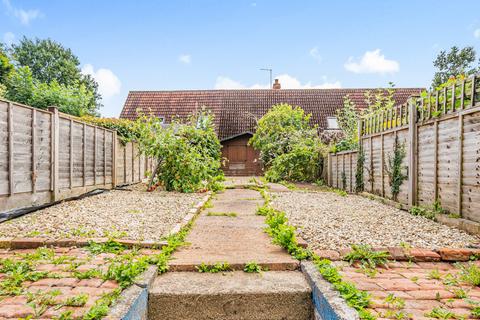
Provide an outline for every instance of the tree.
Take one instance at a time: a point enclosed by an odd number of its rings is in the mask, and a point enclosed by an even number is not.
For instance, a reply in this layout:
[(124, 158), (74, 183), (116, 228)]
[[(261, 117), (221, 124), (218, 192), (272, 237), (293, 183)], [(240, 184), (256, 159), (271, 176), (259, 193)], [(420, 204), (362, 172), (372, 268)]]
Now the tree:
[(91, 76), (82, 74), (80, 68), (80, 62), (77, 56), (68, 48), (63, 47), (61, 44), (50, 39), (30, 39), (23, 37), (18, 44), (14, 44), (11, 50), (13, 59), (19, 67), (29, 67), (33, 78), (43, 83), (51, 84), (54, 80), (59, 84), (65, 87), (70, 87), (77, 86), (79, 90), (88, 92), (89, 101), (88, 102), (88, 108), (92, 113), (101, 106), (100, 99), (102, 98), (98, 92), (98, 85)]
[(5, 84), (10, 74), (14, 69), (14, 67), (6, 53), (6, 51), (3, 44), (1, 42), (0, 45), (0, 84), (6, 85)]
[(45, 109), (49, 106), (57, 106), (59, 111), (77, 116), (81, 116), (87, 114), (92, 114), (90, 102), (92, 99), (92, 93), (88, 91), (84, 85), (76, 83), (68, 86), (61, 84), (54, 80), (49, 83), (42, 82), (33, 78), (30, 68), (28, 66), (21, 67), (11, 73), (7, 82), (5, 97), (10, 100), (20, 103), (26, 104), (41, 109)]
[(459, 75), (463, 75), (468, 76), (477, 72), (480, 70), (480, 68), (474, 66), (476, 59), (476, 50), (471, 46), (460, 49), (456, 46), (452, 46), (449, 52), (442, 50), (435, 59), (433, 63), (437, 70), (432, 81), (432, 87), (435, 88), (448, 81), (449, 77), (455, 77)]
[(319, 137), (318, 132), (316, 127), (310, 125), (310, 115), (306, 115), (303, 109), (299, 107), (293, 107), (287, 104), (280, 104), (272, 107), (257, 123), (257, 127), (255, 133), (249, 142), (254, 148), (260, 151), (260, 156), (266, 168), (265, 176), (269, 181), (276, 182), (284, 180), (297, 181), (315, 181), (320, 175), (322, 167), (322, 155), (326, 150)]

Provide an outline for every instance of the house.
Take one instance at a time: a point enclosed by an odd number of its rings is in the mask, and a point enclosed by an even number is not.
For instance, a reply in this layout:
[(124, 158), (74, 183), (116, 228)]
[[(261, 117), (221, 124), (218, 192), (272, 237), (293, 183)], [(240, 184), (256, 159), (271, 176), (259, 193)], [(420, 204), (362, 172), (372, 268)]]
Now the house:
[[(167, 123), (174, 117), (186, 118), (200, 108), (204, 106), (211, 110), (215, 117), (215, 123), (217, 132), (222, 144), (222, 152), (227, 161), (223, 169), (227, 175), (249, 175), (260, 174), (262, 170), (258, 157), (258, 153), (247, 144), (255, 129), (256, 119), (260, 118), (275, 104), (284, 103), (302, 107), (307, 114), (312, 114), (311, 121), (318, 126), (320, 130), (338, 130), (338, 126), (335, 118), (336, 110), (342, 107), (344, 96), (349, 95), (358, 108), (366, 108), (364, 93), (369, 89), (283, 89), (276, 79), (272, 89), (201, 90), (161, 91), (130, 91), (122, 111), (120, 117), (133, 120), (137, 118), (137, 110), (142, 110), (146, 113), (152, 113), (161, 118)], [(417, 94), (423, 89), (417, 88), (399, 88), (395, 90), (394, 98), (398, 104), (404, 103), (410, 95)]]

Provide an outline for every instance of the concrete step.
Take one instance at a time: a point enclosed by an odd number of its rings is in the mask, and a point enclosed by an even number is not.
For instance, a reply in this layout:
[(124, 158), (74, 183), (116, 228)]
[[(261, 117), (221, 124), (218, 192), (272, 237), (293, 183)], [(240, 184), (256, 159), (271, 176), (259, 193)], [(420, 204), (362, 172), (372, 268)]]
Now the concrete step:
[(311, 300), (311, 290), (303, 274), (298, 271), (272, 271), (255, 274), (251, 274), (239, 271), (212, 274), (193, 272), (170, 272), (156, 278), (149, 295), (149, 305), (148, 316), (149, 320), (241, 320), (311, 320), (313, 316), (313, 308)]

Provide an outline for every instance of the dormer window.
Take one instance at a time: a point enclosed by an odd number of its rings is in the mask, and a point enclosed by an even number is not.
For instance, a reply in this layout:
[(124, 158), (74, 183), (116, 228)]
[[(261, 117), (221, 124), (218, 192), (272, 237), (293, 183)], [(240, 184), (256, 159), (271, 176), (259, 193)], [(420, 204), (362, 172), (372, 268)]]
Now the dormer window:
[(340, 128), (338, 124), (337, 119), (336, 117), (327, 117), (327, 129), (330, 130), (339, 130)]

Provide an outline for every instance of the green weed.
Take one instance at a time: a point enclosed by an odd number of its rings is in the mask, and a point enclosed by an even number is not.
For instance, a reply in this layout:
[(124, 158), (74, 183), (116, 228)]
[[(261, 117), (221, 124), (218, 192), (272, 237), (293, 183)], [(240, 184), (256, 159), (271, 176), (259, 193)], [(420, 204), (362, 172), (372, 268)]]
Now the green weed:
[(376, 268), (377, 265), (384, 266), (388, 261), (389, 256), (388, 252), (382, 251), (374, 251), (371, 246), (365, 245), (351, 245), (352, 251), (347, 254), (343, 259), (347, 261), (351, 264), (358, 262), (362, 265), (369, 268)]
[(228, 263), (224, 262), (218, 262), (214, 264), (206, 264), (202, 262), (199, 266), (196, 267), (199, 273), (216, 273), (220, 272), (231, 271), (230, 265)]
[(233, 212), (209, 212), (208, 211), (207, 216), (218, 216), (233, 217), (237, 217), (237, 213)]
[(254, 262), (248, 262), (245, 266), (243, 270), (248, 273), (259, 273), (263, 271), (266, 271), (266, 268), (262, 268), (258, 263)]

